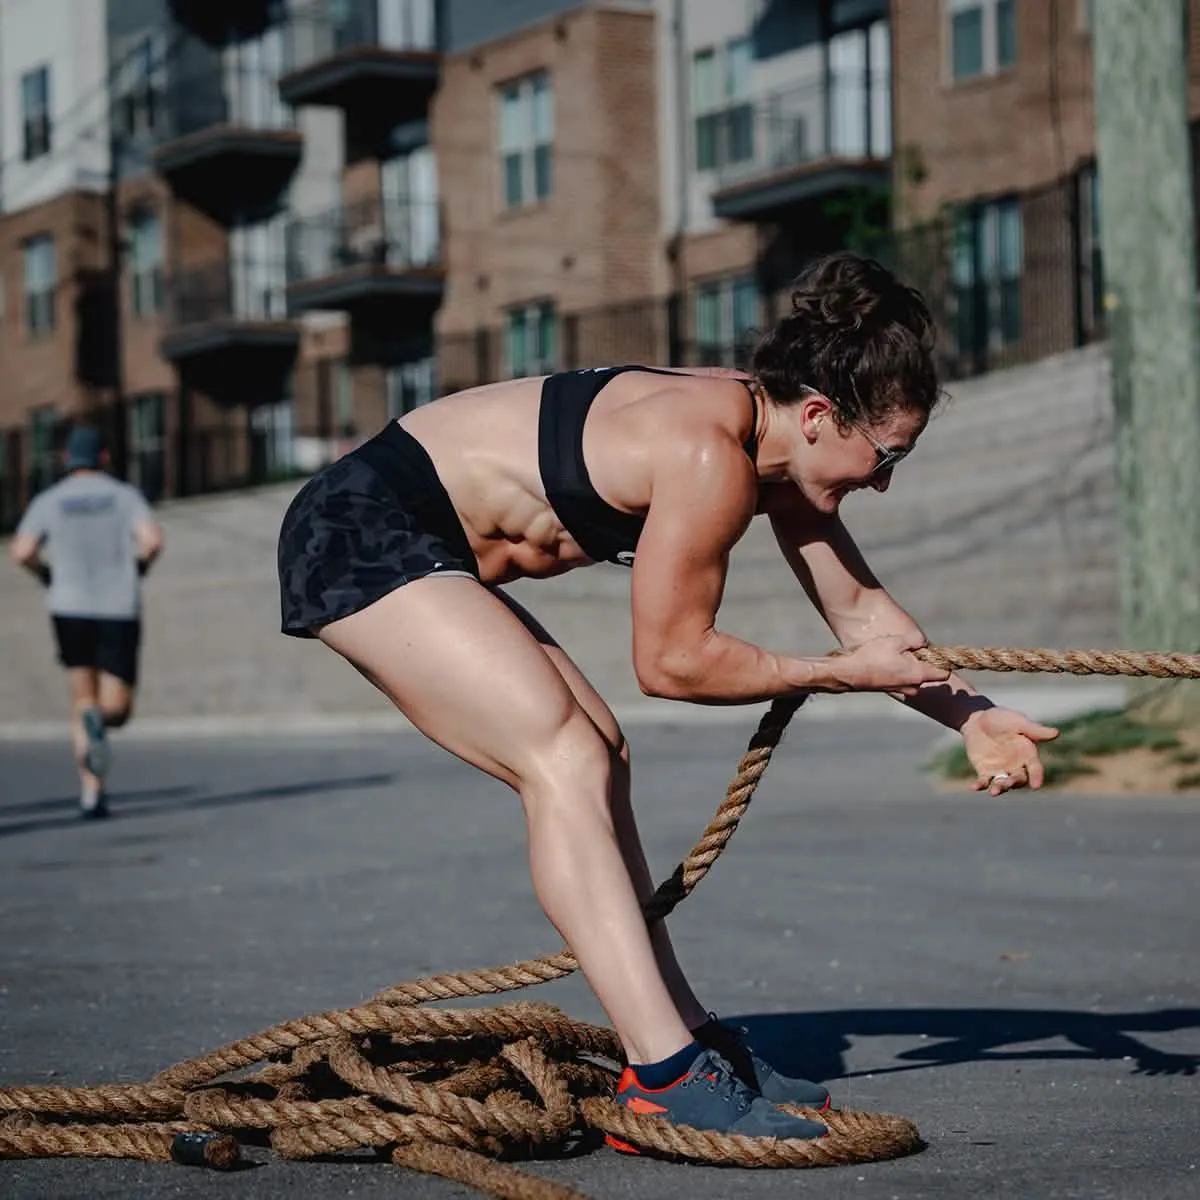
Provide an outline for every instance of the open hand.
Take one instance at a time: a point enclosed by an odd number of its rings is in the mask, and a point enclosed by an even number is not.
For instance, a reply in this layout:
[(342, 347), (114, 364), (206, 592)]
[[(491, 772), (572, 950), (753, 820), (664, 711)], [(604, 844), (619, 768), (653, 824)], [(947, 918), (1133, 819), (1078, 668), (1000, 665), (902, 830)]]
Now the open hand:
[(1059, 731), (1055, 728), (1037, 723), (1014, 710), (994, 707), (973, 713), (962, 726), (964, 749), (977, 777), (972, 786), (975, 791), (986, 791), (993, 796), (1021, 787), (1040, 788), (1044, 781), (1044, 770), (1037, 744), (1055, 739)]

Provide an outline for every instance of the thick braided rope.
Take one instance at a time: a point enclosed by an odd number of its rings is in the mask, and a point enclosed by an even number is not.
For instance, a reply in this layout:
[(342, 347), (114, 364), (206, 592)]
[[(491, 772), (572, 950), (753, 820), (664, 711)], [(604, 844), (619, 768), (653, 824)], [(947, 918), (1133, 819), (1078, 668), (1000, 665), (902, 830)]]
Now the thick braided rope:
[[(167, 1069), (147, 1083), (86, 1088), (0, 1087), (0, 1154), (0, 1158), (63, 1155), (116, 1156), (230, 1167), (237, 1159), (237, 1141), (218, 1130), (246, 1128), (269, 1131), (272, 1147), (287, 1157), (308, 1157), (369, 1146), (390, 1147), (393, 1162), (470, 1184), (492, 1195), (530, 1200), (571, 1200), (578, 1192), (523, 1175), (479, 1156), (563, 1138), (579, 1113), (594, 1127), (667, 1155), (747, 1166), (817, 1166), (892, 1157), (920, 1146), (917, 1129), (901, 1117), (843, 1111), (808, 1115), (826, 1123), (830, 1136), (814, 1141), (755, 1139), (696, 1130), (635, 1114), (611, 1101), (616, 1073), (588, 1060), (593, 1056), (620, 1063), (620, 1047), (612, 1031), (572, 1021), (549, 1005), (522, 1003), (492, 1009), (411, 1011), (431, 1001), (500, 993), (563, 977), (578, 968), (567, 950), (508, 966), (420, 978), (386, 989), (364, 1004), (289, 1021)], [(712, 821), (687, 857), (644, 906), (649, 922), (663, 919), (705, 876), (736, 829), (783, 733), (805, 696), (776, 700), (765, 714)], [(932, 647), (916, 652), (923, 660), (951, 669), (1200, 677), (1200, 656), (1152, 653)], [(363, 1094), (333, 1098), (320, 1096), (322, 1069)], [(248, 1079), (208, 1087), (222, 1077), (263, 1061), (269, 1063)], [(426, 1046), (420, 1059), (391, 1064), (389, 1053)], [(245, 1093), (245, 1088), (272, 1091), (270, 1098)], [(372, 1062), (379, 1044), (391, 1049)]]
[(954, 670), (980, 670), (1004, 672), (1092, 674), (1170, 678), (1200, 678), (1200, 655), (1142, 651), (1057, 650), (1012, 648), (982, 648), (949, 646), (924, 648), (915, 652), (916, 656), (931, 664)]

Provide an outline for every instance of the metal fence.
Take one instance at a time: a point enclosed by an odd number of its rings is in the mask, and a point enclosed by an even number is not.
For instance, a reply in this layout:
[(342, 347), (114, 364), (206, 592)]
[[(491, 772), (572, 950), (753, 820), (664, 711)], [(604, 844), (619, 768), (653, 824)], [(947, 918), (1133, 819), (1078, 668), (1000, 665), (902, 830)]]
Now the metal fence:
[[(85, 421), (104, 430), (114, 473), (137, 486), (152, 503), (168, 496), (190, 496), (261, 485), (294, 477), (301, 473), (293, 455), (295, 435), (286, 416), (281, 422), (263, 409), (244, 415), (241, 422), (176, 431), (140, 441), (130, 436), (126, 414), (108, 406), (89, 413)], [(0, 431), (0, 533), (14, 530), (30, 498), (62, 477), (61, 449), (72, 422), (64, 419), (47, 433), (24, 427)]]
[(359, 266), (387, 267), (397, 270), (438, 266), (442, 260), (439, 202), (374, 196), (345, 204), (321, 214), (292, 221), (287, 228), (287, 277), (290, 284), (331, 276)]

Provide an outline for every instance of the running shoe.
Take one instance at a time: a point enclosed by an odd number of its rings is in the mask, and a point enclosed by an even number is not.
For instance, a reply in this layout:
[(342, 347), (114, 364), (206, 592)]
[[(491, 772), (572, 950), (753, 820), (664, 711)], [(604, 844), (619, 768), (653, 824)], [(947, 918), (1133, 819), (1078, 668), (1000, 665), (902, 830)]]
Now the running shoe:
[[(788, 1115), (742, 1081), (729, 1063), (714, 1050), (702, 1049), (685, 1074), (667, 1087), (655, 1089), (641, 1087), (634, 1068), (628, 1066), (621, 1076), (615, 1100), (638, 1114), (660, 1116), (673, 1123), (710, 1131), (748, 1136), (808, 1140), (826, 1136), (828, 1129), (823, 1123)], [(640, 1154), (639, 1149), (608, 1134), (606, 1143), (620, 1152)]]
[(102, 788), (93, 789), (89, 786), (84, 788), (81, 792), (79, 808), (79, 817), (83, 820), (98, 820), (105, 819), (110, 815), (106, 796)]
[(710, 1021), (692, 1033), (701, 1044), (721, 1054), (733, 1067), (743, 1082), (759, 1091), (767, 1100), (777, 1104), (785, 1103), (822, 1110), (828, 1109), (831, 1104), (831, 1095), (823, 1085), (804, 1079), (785, 1075), (759, 1056), (746, 1041), (750, 1031), (745, 1027), (721, 1021), (714, 1013), (710, 1013)]

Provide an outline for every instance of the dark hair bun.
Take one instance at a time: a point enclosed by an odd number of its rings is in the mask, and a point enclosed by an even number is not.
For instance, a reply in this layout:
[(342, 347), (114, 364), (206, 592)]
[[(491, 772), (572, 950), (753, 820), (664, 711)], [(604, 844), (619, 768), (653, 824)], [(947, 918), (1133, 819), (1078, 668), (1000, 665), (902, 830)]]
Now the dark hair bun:
[(773, 399), (783, 404), (797, 400), (810, 388), (829, 396), (842, 419), (878, 420), (895, 407), (913, 406), (930, 413), (940, 396), (934, 359), (935, 331), (925, 300), (879, 262), (850, 252), (840, 252), (812, 261), (793, 282), (790, 313), (765, 334), (754, 351), (751, 368)]

